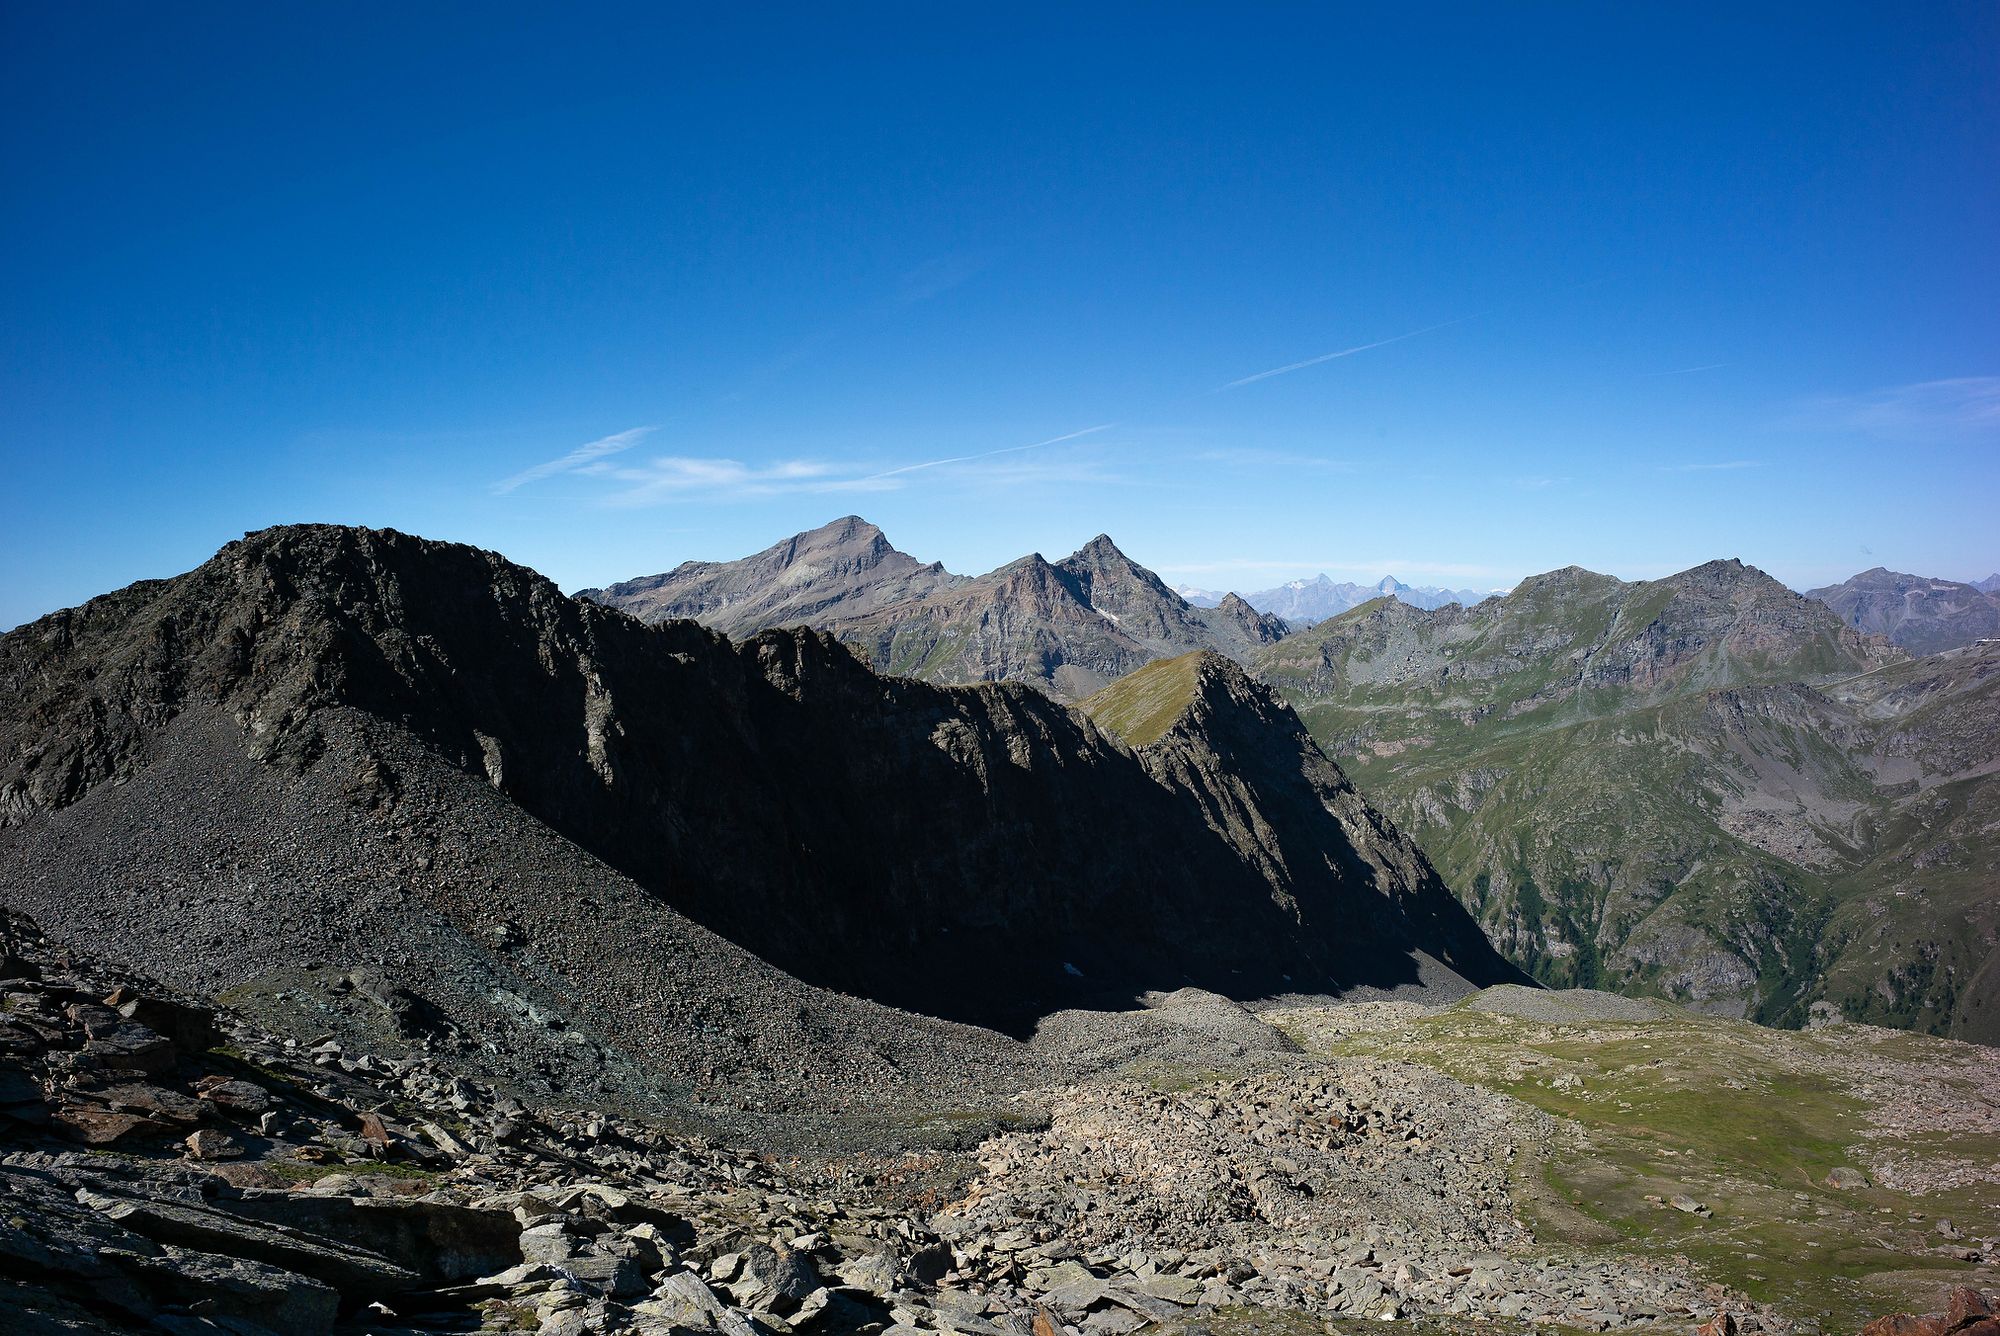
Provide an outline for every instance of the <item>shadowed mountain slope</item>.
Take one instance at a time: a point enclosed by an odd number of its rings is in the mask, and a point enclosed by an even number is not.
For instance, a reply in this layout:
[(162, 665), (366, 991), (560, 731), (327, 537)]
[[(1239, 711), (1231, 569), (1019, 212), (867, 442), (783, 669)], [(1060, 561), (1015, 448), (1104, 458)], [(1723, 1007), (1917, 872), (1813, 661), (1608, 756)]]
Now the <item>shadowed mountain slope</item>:
[[(188, 576), (135, 586), (0, 637), (0, 894), (59, 936), (79, 936), (185, 986), (262, 996), (304, 1030), (350, 1005), (332, 985), (360, 966), (425, 999), (457, 1033), (513, 1035), (520, 1062), (558, 1084), (586, 1084), (599, 1068), (715, 1093), (830, 1043), (849, 1056), (784, 1099), (849, 1100), (879, 1067), (909, 1090), (978, 1064), (996, 1037), (888, 1011), (859, 997), (937, 1016), (1024, 1027), (1051, 1008), (1194, 984), (1237, 995), (1452, 981), (1435, 956), (1482, 984), (1507, 972), (1472, 936), (1434, 929), (1423, 884), (1392, 835), (1360, 819), (1323, 869), (1280, 876), (1211, 814), (1225, 799), (1199, 784), (1170, 782), (1079, 714), (1019, 685), (950, 689), (877, 676), (827, 635), (767, 632), (739, 645), (684, 621), (653, 626), (581, 601), (490, 553), (378, 531), (304, 525), (249, 535)], [(1209, 770), (1222, 773), (1267, 701), (1216, 709)], [(1296, 843), (1333, 837), (1276, 809), (1243, 816)]]
[(1235, 663), (1209, 650), (1147, 665), (1085, 701), (1082, 710), (1135, 747), (1140, 760), (1157, 781), (1200, 805), (1209, 826), (1295, 899), (1317, 898), (1316, 886), (1373, 885), (1395, 912), (1381, 935), (1410, 937), (1468, 978), (1526, 978), (1503, 962), (1415, 845), (1366, 802), (1312, 738), (1290, 708)]
[(1879, 566), (1835, 585), (1808, 591), (1807, 596), (1828, 605), (1848, 625), (1863, 633), (1882, 636), (1913, 654), (1924, 655), (1962, 647), (2000, 635), (2000, 599), (1972, 585), (1893, 572)]

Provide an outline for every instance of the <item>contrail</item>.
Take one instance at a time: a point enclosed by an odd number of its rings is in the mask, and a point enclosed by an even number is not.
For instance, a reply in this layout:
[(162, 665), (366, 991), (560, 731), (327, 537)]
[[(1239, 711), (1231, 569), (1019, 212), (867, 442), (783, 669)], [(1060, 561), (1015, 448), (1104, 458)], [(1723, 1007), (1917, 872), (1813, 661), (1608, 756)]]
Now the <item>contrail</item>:
[(871, 475), (861, 481), (873, 481), (949, 464), (974, 461), (1005, 454), (1037, 449), (1075, 439), (1109, 429), (1117, 423), (1106, 423), (1030, 444), (1008, 447), (964, 456), (939, 459), (902, 466)]
[(1220, 393), (1323, 363), (1392, 344), (1477, 318), (1473, 315), (1454, 319), (1382, 340), (1335, 351), (1257, 373), (1220, 386), (1214, 393)]

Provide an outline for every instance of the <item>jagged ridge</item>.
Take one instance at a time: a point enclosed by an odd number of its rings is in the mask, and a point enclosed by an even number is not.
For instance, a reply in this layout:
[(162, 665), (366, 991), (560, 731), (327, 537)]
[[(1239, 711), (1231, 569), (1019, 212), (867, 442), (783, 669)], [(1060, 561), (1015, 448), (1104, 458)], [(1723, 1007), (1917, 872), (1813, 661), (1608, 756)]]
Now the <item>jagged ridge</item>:
[[(370, 956), (405, 980), (462, 976), (466, 994), (501, 987), (589, 1016), (612, 1044), (667, 1046), (678, 1016), (618, 1017), (620, 995), (690, 1006), (708, 1032), (733, 1025), (705, 982), (691, 1001), (659, 978), (710, 951), (702, 934), (661, 915), (677, 910), (804, 981), (936, 1015), (1021, 1024), (1053, 1006), (1192, 982), (1233, 993), (1420, 983), (1427, 950), (1483, 980), (1498, 962), (1428, 932), (1400, 906), (1410, 872), (1363, 845), (1280, 879), (1207, 819), (1211, 794), (1159, 781), (1141, 760), (1069, 709), (1018, 685), (949, 690), (875, 675), (827, 635), (772, 631), (739, 645), (683, 621), (654, 627), (563, 595), (546, 581), (489, 553), (382, 532), (309, 526), (252, 534), (188, 576), (127, 589), (0, 638), (6, 893), (55, 931), (110, 933), (161, 973), (219, 991), (310, 950), (333, 964), (391, 923), (418, 924)], [(805, 999), (800, 1034), (825, 1025)], [(188, 921), (161, 922), (178, 900)]]

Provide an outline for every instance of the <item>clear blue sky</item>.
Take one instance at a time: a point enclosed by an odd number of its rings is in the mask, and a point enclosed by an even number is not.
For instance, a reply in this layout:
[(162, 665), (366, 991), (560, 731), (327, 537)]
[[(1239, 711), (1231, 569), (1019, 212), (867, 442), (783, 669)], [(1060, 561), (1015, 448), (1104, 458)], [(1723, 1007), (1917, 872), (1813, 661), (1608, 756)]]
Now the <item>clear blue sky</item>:
[(4, 369), (0, 367), (0, 626), (199, 561), (243, 530), (303, 519), (383, 525), (497, 548), (572, 587), (745, 552), (848, 511), (875, 518), (906, 550), (976, 572), (1033, 549), (1060, 556), (1102, 529), (1172, 580), (1248, 589), (1306, 573), (1488, 587), (1571, 562), (1635, 578), (1735, 555), (1803, 585), (1877, 565), (1972, 579), (2000, 562), (2000, 4), (1872, 6), (1472, 5), (1391, 16), (1389, 7), (816, 6), (738, 18), (734, 7), (11, 5), (0, 11)]

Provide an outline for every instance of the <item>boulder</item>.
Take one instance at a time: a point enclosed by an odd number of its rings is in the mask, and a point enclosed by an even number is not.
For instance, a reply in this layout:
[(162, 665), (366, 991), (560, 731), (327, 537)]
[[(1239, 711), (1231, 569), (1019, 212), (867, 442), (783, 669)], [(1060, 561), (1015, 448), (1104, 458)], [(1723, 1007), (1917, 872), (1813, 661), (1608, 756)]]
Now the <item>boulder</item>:
[(759, 1243), (745, 1250), (740, 1277), (728, 1288), (740, 1306), (756, 1311), (790, 1312), (822, 1285), (809, 1259), (803, 1253)]
[(244, 1154), (243, 1147), (233, 1138), (224, 1133), (211, 1129), (201, 1129), (188, 1136), (183, 1143), (192, 1158), (203, 1161), (214, 1161), (238, 1158)]
[(511, 1267), (523, 1261), (519, 1225), (511, 1213), (412, 1198), (363, 1198), (244, 1189), (217, 1200), (217, 1206), (237, 1216), (344, 1241), (381, 1256), (421, 1277), (426, 1284), (440, 1285), (469, 1280)]
[(117, 1014), (125, 1020), (147, 1028), (167, 1038), (183, 1052), (201, 1053), (219, 1042), (220, 1036), (215, 1028), (213, 1012), (208, 1009), (144, 995), (133, 995), (116, 1004)]
[(350, 1298), (380, 1297), (418, 1288), (424, 1278), (416, 1271), (350, 1244), (287, 1230), (186, 1203), (112, 1197), (86, 1189), (78, 1193), (78, 1200), (102, 1213), (106, 1219), (130, 1231), (171, 1247), (257, 1262), (324, 1282)]
[(107, 1070), (157, 1076), (171, 1072), (178, 1062), (178, 1052), (172, 1040), (141, 1024), (121, 1021), (115, 1024), (87, 1027), (88, 1038), (82, 1050), (84, 1056)]
[(52, 1120), (56, 1132), (89, 1147), (114, 1147), (146, 1142), (158, 1142), (170, 1138), (178, 1129), (170, 1124), (136, 1114), (117, 1112), (74, 1103), (53, 1111)]
[(225, 1115), (246, 1120), (254, 1120), (277, 1105), (275, 1098), (260, 1086), (246, 1080), (211, 1077), (196, 1083), (194, 1088), (199, 1097)]

